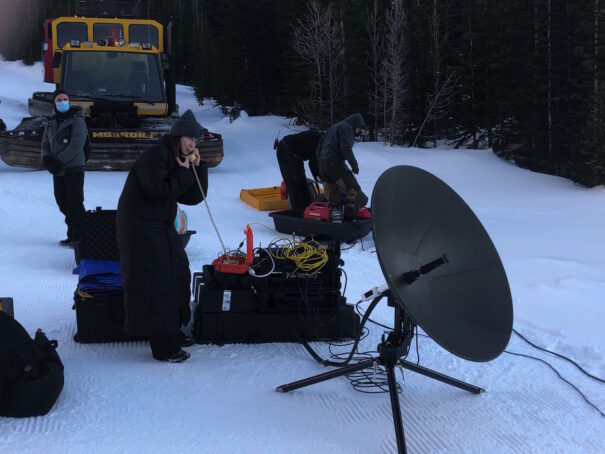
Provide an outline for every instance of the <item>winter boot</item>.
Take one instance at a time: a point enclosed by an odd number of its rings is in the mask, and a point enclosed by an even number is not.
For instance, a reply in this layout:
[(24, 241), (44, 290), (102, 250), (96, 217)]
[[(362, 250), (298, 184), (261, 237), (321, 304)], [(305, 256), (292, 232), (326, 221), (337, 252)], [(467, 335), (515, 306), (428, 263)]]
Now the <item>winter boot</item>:
[(164, 361), (172, 363), (180, 363), (185, 361), (190, 357), (189, 353), (181, 349), (177, 352), (161, 360), (162, 361)]

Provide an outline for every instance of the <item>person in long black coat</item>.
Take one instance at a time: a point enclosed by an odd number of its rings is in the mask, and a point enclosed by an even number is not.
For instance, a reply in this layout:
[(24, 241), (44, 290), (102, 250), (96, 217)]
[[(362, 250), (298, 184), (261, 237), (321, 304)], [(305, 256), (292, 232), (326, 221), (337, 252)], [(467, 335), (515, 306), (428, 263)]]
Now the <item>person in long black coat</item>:
[[(189, 322), (191, 315), (189, 306), (191, 276), (188, 259), (181, 239), (173, 226), (178, 204), (195, 205), (204, 200), (189, 165), (195, 165), (205, 194), (207, 190), (207, 168), (200, 165), (200, 157), (196, 145), (201, 129), (191, 111), (187, 111), (172, 126), (169, 134), (162, 137), (157, 145), (150, 146), (137, 160), (130, 171), (118, 203), (117, 218), (117, 233), (126, 310), (125, 331), (134, 336), (149, 337), (153, 358), (163, 361), (178, 362), (186, 360), (190, 355), (182, 349), (182, 334), (180, 328)], [(193, 163), (189, 159), (192, 154), (196, 157)]]

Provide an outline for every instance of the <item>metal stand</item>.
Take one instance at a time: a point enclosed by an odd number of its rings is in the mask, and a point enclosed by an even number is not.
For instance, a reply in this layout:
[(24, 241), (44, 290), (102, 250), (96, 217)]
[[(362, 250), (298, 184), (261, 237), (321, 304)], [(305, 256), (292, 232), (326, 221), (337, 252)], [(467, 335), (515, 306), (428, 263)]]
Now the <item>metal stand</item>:
[[(416, 324), (411, 318), (399, 305), (392, 301), (390, 294), (388, 300), (388, 305), (395, 308), (395, 319), (394, 330), (383, 336), (382, 342), (378, 346), (379, 356), (348, 366), (277, 387), (277, 392), (287, 392), (342, 376), (371, 367), (377, 364), (384, 366), (387, 374), (394, 426), (397, 440), (398, 453), (402, 454), (407, 452), (394, 369), (396, 365), (428, 377), (470, 392), (478, 394), (484, 391), (483, 389), (401, 359), (408, 353)], [(382, 294), (375, 299), (382, 298)]]

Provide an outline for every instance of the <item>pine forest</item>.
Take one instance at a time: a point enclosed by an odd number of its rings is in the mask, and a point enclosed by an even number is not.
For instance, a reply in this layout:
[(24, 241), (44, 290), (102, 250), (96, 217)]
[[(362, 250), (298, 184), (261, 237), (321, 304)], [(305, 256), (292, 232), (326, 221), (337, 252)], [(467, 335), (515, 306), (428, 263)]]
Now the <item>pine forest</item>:
[[(605, 184), (605, 136), (602, 130), (605, 114), (605, 58), (604, 21), (599, 0), (171, 0), (141, 0), (141, 17), (176, 23), (178, 81), (193, 86), (198, 99), (210, 98), (229, 111), (245, 110), (249, 115), (277, 114), (291, 117), (310, 127), (322, 129), (352, 113), (362, 113), (368, 127), (366, 140), (431, 149), (445, 144), (453, 148), (492, 149), (500, 156), (530, 170), (561, 176), (588, 187)], [(28, 65), (40, 60), (44, 20), (74, 14), (74, 0), (2, 0), (3, 26), (0, 32), (0, 53), (6, 60), (22, 60)]]

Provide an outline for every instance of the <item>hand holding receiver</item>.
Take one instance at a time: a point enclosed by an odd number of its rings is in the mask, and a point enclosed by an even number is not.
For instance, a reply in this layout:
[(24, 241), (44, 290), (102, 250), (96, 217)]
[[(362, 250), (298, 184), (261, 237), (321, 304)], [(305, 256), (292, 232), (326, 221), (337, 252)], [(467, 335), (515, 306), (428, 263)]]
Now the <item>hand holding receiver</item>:
[(176, 156), (176, 160), (178, 165), (185, 168), (190, 168), (190, 161), (189, 157), (181, 154)]

